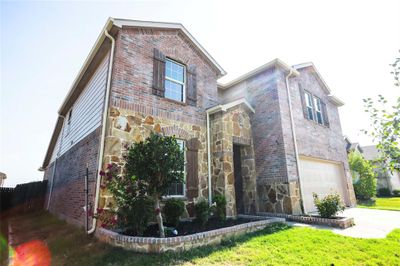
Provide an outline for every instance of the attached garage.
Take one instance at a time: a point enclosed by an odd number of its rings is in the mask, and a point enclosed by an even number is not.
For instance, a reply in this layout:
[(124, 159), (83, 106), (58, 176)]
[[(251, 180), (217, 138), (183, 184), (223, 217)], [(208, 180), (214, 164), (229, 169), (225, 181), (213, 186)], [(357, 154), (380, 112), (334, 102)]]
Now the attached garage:
[(348, 196), (346, 192), (345, 172), (341, 163), (334, 162), (332, 161), (320, 160), (308, 157), (300, 157), (300, 162), (301, 184), (302, 187), (304, 207), (306, 212), (313, 212), (317, 211), (313, 201), (313, 192), (317, 193), (321, 198), (329, 194), (336, 192), (340, 195), (344, 203), (348, 206)]

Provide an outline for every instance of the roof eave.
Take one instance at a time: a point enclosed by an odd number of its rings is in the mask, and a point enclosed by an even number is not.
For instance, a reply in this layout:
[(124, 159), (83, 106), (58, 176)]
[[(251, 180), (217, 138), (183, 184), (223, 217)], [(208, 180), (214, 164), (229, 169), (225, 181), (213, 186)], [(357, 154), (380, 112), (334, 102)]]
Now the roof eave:
[(299, 76), (299, 72), (295, 69), (291, 67), (278, 58), (275, 59), (265, 64), (246, 73), (231, 81), (226, 83), (219, 83), (217, 84), (218, 88), (224, 90), (235, 85), (252, 77), (272, 67), (277, 66), (287, 71), (292, 71), (293, 75), (295, 76)]
[(181, 23), (161, 22), (146, 21), (134, 20), (122, 19), (114, 18), (113, 21), (115, 26), (122, 28), (124, 26), (132, 27), (149, 28), (157, 28), (174, 29), (181, 30), (195, 45), (218, 70), (219, 72), (218, 77), (221, 77), (227, 74), (227, 73), (217, 62), (207, 51), (194, 37)]
[(343, 106), (344, 104), (345, 106), (345, 102), (344, 102), (337, 97), (331, 94), (332, 95), (328, 95), (329, 100), (334, 104), (339, 107)]
[(61, 106), (58, 111), (58, 114), (65, 115), (68, 111), (69, 110), (64, 110), (67, 105), (69, 101), (69, 100), (74, 92), (77, 85), (84, 75), (86, 71), (93, 59), (99, 49), (105, 38), (106, 37), (104, 33), (106, 30), (108, 31), (112, 28), (114, 19), (110, 17), (107, 21), (90, 52), (85, 61), (83, 65), (79, 71), (77, 76), (73, 82), (72, 85), (63, 101), (62, 105)]

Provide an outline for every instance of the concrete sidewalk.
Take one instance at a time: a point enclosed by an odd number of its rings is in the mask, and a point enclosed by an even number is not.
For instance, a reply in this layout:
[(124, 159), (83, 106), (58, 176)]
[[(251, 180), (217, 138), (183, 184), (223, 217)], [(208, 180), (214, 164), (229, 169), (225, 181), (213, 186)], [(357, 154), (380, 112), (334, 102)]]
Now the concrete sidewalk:
[(393, 211), (379, 210), (359, 208), (349, 208), (344, 211), (340, 216), (353, 217), (355, 222), (355, 226), (345, 229), (334, 228), (325, 226), (313, 225), (305, 224), (294, 222), (286, 222), (289, 224), (295, 226), (300, 226), (311, 227), (321, 229), (327, 229), (341, 235), (359, 238), (385, 238), (388, 233), (397, 228), (400, 228), (400, 211)]

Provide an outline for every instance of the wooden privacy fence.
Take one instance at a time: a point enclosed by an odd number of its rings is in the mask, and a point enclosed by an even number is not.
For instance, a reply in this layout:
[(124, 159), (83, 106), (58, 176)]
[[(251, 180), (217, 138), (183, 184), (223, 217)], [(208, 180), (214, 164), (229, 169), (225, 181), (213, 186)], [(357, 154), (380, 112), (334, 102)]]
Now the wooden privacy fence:
[(41, 181), (22, 184), (17, 185), (15, 188), (1, 188), (0, 191), (1, 203), (1, 207), (0, 212), (3, 213), (8, 210), (17, 213), (25, 213), (25, 212), (41, 210), (44, 208), (44, 203), (47, 186), (47, 180), (45, 181)]

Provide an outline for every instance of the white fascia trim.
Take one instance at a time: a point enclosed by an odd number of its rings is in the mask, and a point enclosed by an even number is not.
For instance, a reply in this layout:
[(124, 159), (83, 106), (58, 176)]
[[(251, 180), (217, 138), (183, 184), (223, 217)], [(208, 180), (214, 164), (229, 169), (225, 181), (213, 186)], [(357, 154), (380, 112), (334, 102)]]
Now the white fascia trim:
[(248, 109), (250, 111), (255, 114), (255, 110), (245, 98), (240, 98), (240, 99), (224, 104), (215, 106), (208, 109), (205, 111), (209, 114), (212, 114), (221, 111), (225, 111), (235, 106), (242, 104), (244, 104)]
[(216, 61), (206, 50), (190, 33), (182, 24), (178, 23), (161, 22), (145, 21), (123, 19), (113, 18), (114, 25), (121, 28), (124, 26), (136, 27), (145, 28), (156, 28), (173, 29), (177, 29), (182, 31), (198, 48), (213, 64), (220, 72), (219, 78), (227, 74), (226, 72)]
[(75, 90), (76, 87), (81, 79), (85, 73), (92, 60), (103, 42), (105, 38), (104, 32), (110, 30), (113, 24), (113, 19), (109, 18), (106, 23), (104, 27), (98, 37), (95, 43), (85, 61), (83, 65), (79, 71), (77, 76), (73, 82), (71, 87), (63, 101), (62, 105), (61, 106), (58, 111), (58, 113), (64, 115), (63, 113), (62, 113), (68, 100), (72, 95)]
[(331, 94), (331, 90), (325, 81), (322, 77), (318, 70), (312, 62), (306, 62), (308, 63), (297, 64), (299, 65), (295, 65), (292, 67), (296, 69), (300, 69), (308, 67), (312, 67), (316, 73), (323, 84), (323, 89), (329, 94)]
[(292, 70), (293, 71), (293, 75), (298, 76), (299, 76), (299, 72), (295, 69), (291, 67), (278, 58), (277, 58), (273, 60), (243, 75), (242, 75), (235, 79), (231, 81), (224, 84), (220, 83), (218, 83), (218, 88), (225, 90), (226, 89), (243, 81), (266, 70), (272, 67), (273, 66), (278, 66), (288, 71)]
[(339, 107), (344, 105), (345, 103), (341, 100), (335, 96), (331, 94), (332, 95), (328, 95), (329, 100), (337, 106)]

